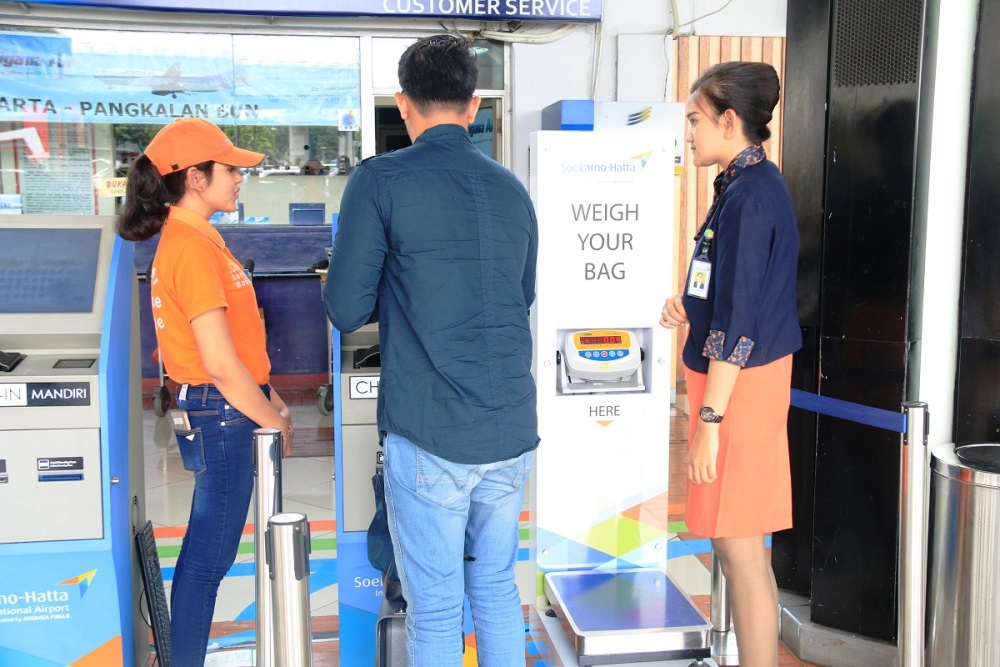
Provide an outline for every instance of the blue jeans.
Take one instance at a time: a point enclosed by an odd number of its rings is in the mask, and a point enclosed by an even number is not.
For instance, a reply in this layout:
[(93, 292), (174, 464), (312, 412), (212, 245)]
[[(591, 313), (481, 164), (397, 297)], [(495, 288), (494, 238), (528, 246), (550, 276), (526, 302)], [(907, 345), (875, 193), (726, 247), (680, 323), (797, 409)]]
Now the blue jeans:
[(523, 487), (534, 461), (534, 450), (498, 463), (476, 465), (453, 463), (422, 450), (404, 437), (389, 433), (384, 442), (385, 493), (394, 552), (407, 608), (406, 626), (409, 667), (461, 667), (463, 659), (462, 627), (464, 594), (469, 596), (476, 637), (478, 664), (482, 667), (522, 667), (525, 663), (525, 623), (514, 573), (519, 543), (518, 522), (523, 500)]
[[(254, 486), (253, 431), (259, 426), (231, 406), (213, 385), (185, 386), (178, 397), (178, 407), (188, 412), (191, 431), (175, 432), (184, 467), (195, 474), (195, 485), (189, 521), (175, 568), (171, 590), (171, 663), (178, 666), (199, 667), (204, 664), (219, 584), (235, 561)], [(271, 388), (262, 387), (268, 397)]]

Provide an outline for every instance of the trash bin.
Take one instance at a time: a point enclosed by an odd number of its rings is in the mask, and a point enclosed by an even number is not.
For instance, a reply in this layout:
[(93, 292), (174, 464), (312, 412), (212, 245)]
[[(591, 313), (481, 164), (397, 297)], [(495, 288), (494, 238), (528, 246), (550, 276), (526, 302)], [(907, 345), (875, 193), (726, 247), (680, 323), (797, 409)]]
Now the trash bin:
[(930, 488), (930, 528), (928, 570), (926, 664), (935, 667), (995, 667), (1000, 664), (1000, 442), (969, 445), (942, 445), (932, 450), (932, 474)]

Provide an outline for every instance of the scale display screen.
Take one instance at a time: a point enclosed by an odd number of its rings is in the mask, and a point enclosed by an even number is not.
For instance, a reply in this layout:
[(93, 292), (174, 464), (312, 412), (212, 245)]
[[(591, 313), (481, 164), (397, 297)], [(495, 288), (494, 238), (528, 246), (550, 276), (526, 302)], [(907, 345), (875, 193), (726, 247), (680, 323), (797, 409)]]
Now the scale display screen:
[(622, 345), (622, 335), (584, 336), (581, 335), (578, 342), (582, 345)]
[(639, 337), (633, 330), (610, 329), (591, 329), (565, 332), (560, 368), (561, 379), (560, 391), (564, 394), (622, 391), (643, 391), (642, 370), (643, 355), (641, 351)]
[(571, 355), (591, 359), (621, 358), (629, 355), (633, 346), (633, 338), (629, 331), (618, 329), (594, 329), (574, 332), (566, 337), (567, 348), (566, 352)]

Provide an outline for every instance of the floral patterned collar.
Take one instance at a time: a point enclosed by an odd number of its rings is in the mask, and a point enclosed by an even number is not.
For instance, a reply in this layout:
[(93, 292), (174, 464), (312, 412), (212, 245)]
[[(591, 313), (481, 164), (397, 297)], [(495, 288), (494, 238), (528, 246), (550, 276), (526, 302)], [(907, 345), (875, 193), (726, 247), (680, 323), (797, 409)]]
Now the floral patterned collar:
[(732, 159), (728, 167), (715, 178), (714, 185), (714, 197), (705, 219), (694, 238), (696, 242), (703, 234), (711, 218), (717, 204), (722, 194), (728, 187), (742, 172), (747, 167), (761, 162), (766, 159), (766, 154), (761, 143), (755, 143), (745, 149)]

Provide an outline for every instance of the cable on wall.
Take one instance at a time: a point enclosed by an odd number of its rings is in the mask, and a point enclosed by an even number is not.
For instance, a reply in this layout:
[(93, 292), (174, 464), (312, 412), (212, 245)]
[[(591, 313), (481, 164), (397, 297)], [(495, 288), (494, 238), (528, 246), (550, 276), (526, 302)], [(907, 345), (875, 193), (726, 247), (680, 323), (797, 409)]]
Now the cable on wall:
[[(727, 0), (724, 4), (718, 8), (710, 12), (705, 13), (686, 22), (675, 26), (674, 29), (675, 31), (681, 28), (685, 27), (703, 19), (718, 13), (724, 10), (731, 4), (732, 0)], [(673, 3), (675, 0), (671, 0)]]

